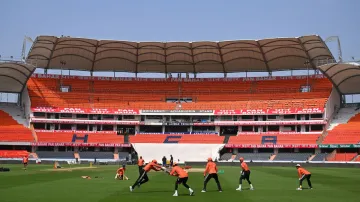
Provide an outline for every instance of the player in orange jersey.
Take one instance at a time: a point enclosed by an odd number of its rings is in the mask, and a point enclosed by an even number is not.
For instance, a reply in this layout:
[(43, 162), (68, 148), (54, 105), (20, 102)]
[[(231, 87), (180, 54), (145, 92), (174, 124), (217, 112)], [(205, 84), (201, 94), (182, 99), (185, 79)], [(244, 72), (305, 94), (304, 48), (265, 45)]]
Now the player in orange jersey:
[(141, 155), (139, 159), (138, 158), (138, 162), (137, 165), (138, 163), (139, 174), (140, 174), (144, 166), (144, 160)]
[(191, 197), (194, 193), (194, 191), (187, 185), (188, 177), (188, 173), (175, 162), (173, 163), (173, 167), (170, 173), (169, 174), (173, 176), (177, 176), (178, 177), (175, 183), (175, 192), (173, 196), (178, 196), (178, 185), (181, 184), (189, 190)]
[(158, 165), (156, 160), (153, 160), (145, 166), (141, 171), (140, 175), (136, 181), (133, 185), (134, 186), (130, 186), (130, 191), (132, 192), (135, 188), (135, 186), (141, 187), (139, 186), (149, 181), (147, 174), (150, 170), (160, 171), (165, 169)]
[(28, 160), (28, 156), (24, 156), (22, 161), (24, 166), (24, 169), (27, 170)]
[(251, 173), (249, 168), (247, 164), (247, 162), (246, 164), (243, 157), (242, 157), (238, 160), (240, 160), (240, 165), (242, 170), (241, 173), (239, 181), (239, 187), (235, 190), (240, 191), (242, 190), (242, 180), (245, 179), (246, 179), (250, 186), (250, 190), (254, 190), (253, 186), (250, 180), (250, 173)]
[(222, 192), (222, 190), (218, 177), (217, 173), (218, 171), (217, 166), (215, 162), (213, 162), (212, 158), (208, 158), (208, 162), (206, 166), (206, 168), (204, 172), (204, 186), (202, 192), (206, 192), (206, 188), (208, 181), (212, 178), (214, 178), (217, 184), (218, 190), (220, 192)]
[(311, 173), (305, 169), (300, 166), (302, 165), (298, 164), (296, 166), (298, 172), (299, 180), (299, 188), (296, 189), (298, 190), (302, 190), (302, 183), (304, 179), (306, 179), (308, 184), (309, 188), (312, 189), (312, 185), (310, 180), (311, 176)]
[(116, 172), (115, 180), (116, 179), (123, 180), (127, 180), (129, 179), (125, 176), (126, 166), (127, 165), (121, 165), (123, 166), (119, 168)]

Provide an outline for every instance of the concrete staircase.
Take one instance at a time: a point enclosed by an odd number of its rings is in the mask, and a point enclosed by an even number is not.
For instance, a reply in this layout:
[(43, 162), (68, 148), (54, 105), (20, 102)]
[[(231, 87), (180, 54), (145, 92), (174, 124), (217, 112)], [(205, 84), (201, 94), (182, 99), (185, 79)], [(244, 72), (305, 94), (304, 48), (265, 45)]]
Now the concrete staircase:
[(29, 128), (29, 123), (26, 119), (24, 113), (24, 112), (20, 107), (15, 104), (0, 104), (0, 110), (1, 110), (9, 114), (15, 120), (20, 124), (24, 125), (25, 127)]
[(317, 155), (313, 154), (315, 155), (310, 156), (308, 159), (308, 161), (310, 161)]
[(358, 155), (356, 156), (352, 159), (353, 162), (360, 161), (360, 155)]
[(337, 125), (347, 123), (350, 119), (351, 118), (357, 114), (360, 113), (360, 109), (356, 110), (355, 111), (356, 107), (351, 107), (347, 108), (343, 108), (339, 110), (339, 111), (334, 117), (327, 130), (331, 130), (337, 126)]

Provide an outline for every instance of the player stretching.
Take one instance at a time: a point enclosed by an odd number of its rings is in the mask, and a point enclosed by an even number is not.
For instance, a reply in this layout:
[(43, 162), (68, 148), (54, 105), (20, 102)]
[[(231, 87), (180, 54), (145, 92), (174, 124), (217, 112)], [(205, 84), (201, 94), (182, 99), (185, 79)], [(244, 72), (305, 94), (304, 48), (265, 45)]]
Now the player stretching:
[(246, 179), (250, 186), (250, 190), (254, 190), (253, 186), (250, 180), (250, 171), (247, 164), (244, 162), (244, 158), (242, 156), (240, 159), (240, 164), (242, 169), (240, 178), (239, 183), (239, 187), (235, 190), (240, 191), (242, 190), (242, 180), (245, 179)]
[(302, 190), (302, 183), (304, 179), (306, 179), (308, 184), (309, 188), (312, 189), (312, 185), (310, 180), (311, 176), (311, 173), (305, 169), (300, 166), (300, 164), (297, 164), (296, 167), (298, 172), (299, 178), (299, 188), (296, 189), (298, 190)]
[(194, 191), (187, 185), (188, 177), (188, 173), (175, 162), (174, 164), (173, 162), (173, 167), (170, 173), (169, 174), (173, 176), (178, 176), (178, 177), (175, 183), (175, 192), (173, 196), (178, 196), (178, 185), (181, 184), (189, 190), (191, 197), (194, 193)]
[(128, 180), (128, 179), (125, 175), (126, 165), (122, 165), (122, 167), (120, 167), (117, 171), (115, 178), (115, 179), (122, 180)]
[(214, 178), (217, 184), (218, 190), (220, 192), (222, 192), (222, 190), (218, 177), (217, 172), (218, 170), (215, 162), (213, 162), (212, 158), (208, 158), (208, 162), (206, 166), (206, 168), (204, 172), (204, 186), (202, 192), (206, 192), (206, 188), (208, 181), (212, 178)]
[(144, 164), (144, 160), (141, 155), (140, 158), (138, 160), (138, 164), (139, 174), (141, 174), (141, 172), (143, 169)]
[(147, 171), (148, 173), (151, 169), (157, 171), (158, 171), (162, 170), (161, 166), (157, 164), (157, 161), (155, 160), (151, 160), (153, 161), (149, 163), (141, 170), (139, 178), (136, 181), (133, 185), (134, 186), (130, 186), (130, 191), (132, 192), (135, 188), (135, 186), (139, 186), (149, 181), (149, 179), (147, 175)]

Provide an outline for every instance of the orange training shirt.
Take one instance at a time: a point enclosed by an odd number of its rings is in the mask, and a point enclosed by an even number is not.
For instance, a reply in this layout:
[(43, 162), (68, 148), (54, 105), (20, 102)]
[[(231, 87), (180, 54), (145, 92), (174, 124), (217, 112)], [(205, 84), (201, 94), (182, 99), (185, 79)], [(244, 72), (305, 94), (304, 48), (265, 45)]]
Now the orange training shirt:
[(174, 166), (176, 167), (173, 167), (170, 173), (170, 175), (178, 176), (179, 178), (183, 178), (188, 177), (188, 174), (185, 170), (178, 166)]
[(247, 164), (243, 161), (241, 164), (241, 167), (243, 171), (249, 171), (249, 168)]
[(146, 171), (144, 172), (149, 172), (151, 169), (157, 171), (159, 171), (161, 169), (161, 165), (160, 167), (159, 165), (152, 162), (148, 163), (143, 169)]
[(215, 163), (211, 161), (212, 162), (208, 162), (206, 166), (206, 168), (204, 172), (204, 177), (208, 172), (208, 174), (212, 174), (217, 173), (218, 169), (217, 168), (216, 163)]
[(302, 176), (303, 175), (307, 175), (312, 174), (310, 172), (305, 169), (301, 167), (299, 168), (298, 169), (298, 174), (300, 179)]
[(142, 159), (138, 159), (138, 166), (143, 166), (144, 164), (144, 160)]
[(28, 157), (23, 157), (23, 163), (28, 163)]
[(123, 175), (125, 171), (125, 169), (123, 168), (119, 168), (117, 171), (117, 172), (119, 175)]

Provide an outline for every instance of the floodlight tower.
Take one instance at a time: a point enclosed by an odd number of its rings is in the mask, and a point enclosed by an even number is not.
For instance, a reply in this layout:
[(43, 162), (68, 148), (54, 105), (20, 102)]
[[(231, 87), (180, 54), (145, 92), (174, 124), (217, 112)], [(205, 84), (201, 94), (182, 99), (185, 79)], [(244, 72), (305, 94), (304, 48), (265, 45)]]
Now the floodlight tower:
[(325, 41), (325, 43), (330, 42), (337, 41), (338, 49), (338, 55), (339, 63), (342, 63), (343, 62), (342, 57), (342, 52), (341, 47), (340, 40), (339, 36), (332, 36), (328, 37)]

